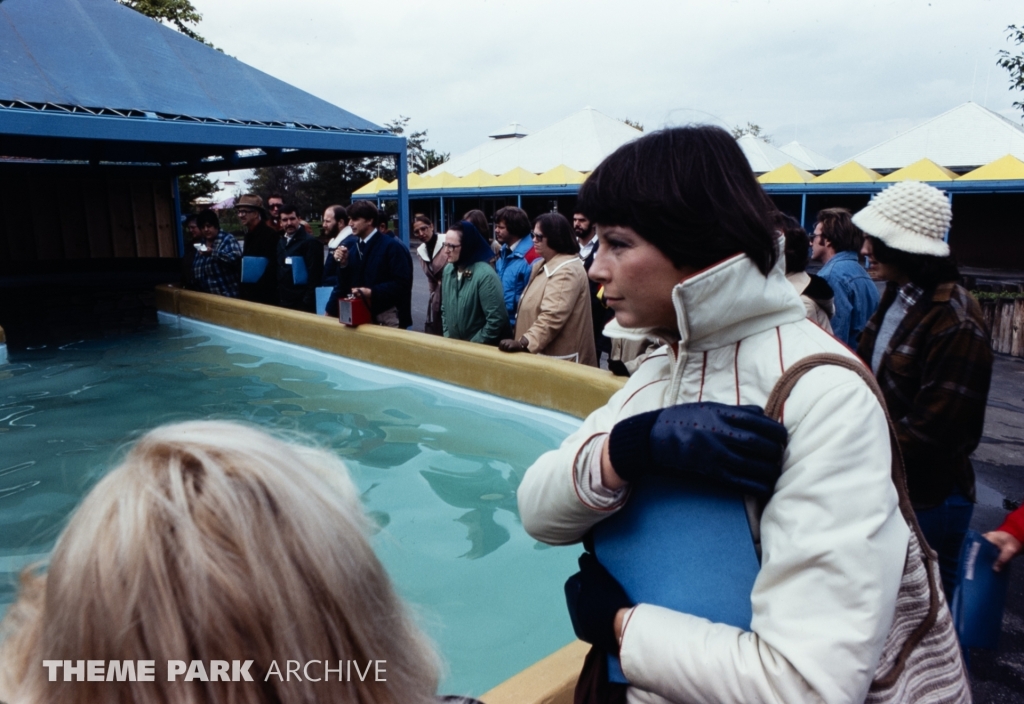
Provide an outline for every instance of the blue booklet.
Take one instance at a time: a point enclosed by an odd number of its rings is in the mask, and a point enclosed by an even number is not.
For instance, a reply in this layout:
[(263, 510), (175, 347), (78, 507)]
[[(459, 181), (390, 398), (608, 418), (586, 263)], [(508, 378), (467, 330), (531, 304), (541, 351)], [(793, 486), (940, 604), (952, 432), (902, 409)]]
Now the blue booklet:
[(293, 285), (305, 285), (308, 280), (307, 270), (304, 259), (300, 256), (288, 257), (292, 270)]
[(244, 283), (257, 283), (266, 270), (269, 262), (267, 258), (261, 257), (246, 256), (242, 258), (242, 270), (241, 281)]
[[(633, 602), (657, 605), (749, 630), (752, 614), (750, 596), (760, 565), (755, 551), (743, 498), (740, 494), (705, 485), (657, 477), (646, 477), (635, 483), (626, 507), (593, 528), (595, 555), (623, 587)], [(627, 683), (617, 657), (609, 654), (609, 678), (611, 682)]]
[(316, 302), (316, 314), (322, 316), (326, 314), (326, 309), (330, 296), (333, 291), (333, 286), (320, 286), (315, 288)]
[(1002, 619), (1010, 576), (1010, 564), (1004, 565), (1000, 572), (995, 572), (992, 567), (999, 554), (999, 548), (976, 531), (970, 530), (965, 537), (960, 556), (958, 582), (951, 605), (952, 616), (962, 648), (976, 647), (993, 649), (997, 647), (1002, 625)]

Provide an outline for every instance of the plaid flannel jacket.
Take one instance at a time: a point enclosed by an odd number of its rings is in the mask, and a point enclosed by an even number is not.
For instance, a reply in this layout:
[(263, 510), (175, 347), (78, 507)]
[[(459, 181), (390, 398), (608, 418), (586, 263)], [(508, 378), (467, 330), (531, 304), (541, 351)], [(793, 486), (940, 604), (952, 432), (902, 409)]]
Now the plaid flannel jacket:
[(233, 236), (222, 231), (217, 236), (211, 252), (207, 254), (197, 253), (193, 261), (193, 281), (200, 291), (229, 297), (238, 298), (240, 294), (242, 248)]
[[(971, 501), (975, 499), (974, 474), (969, 457), (980, 441), (991, 376), (993, 360), (989, 333), (979, 304), (966, 289), (956, 283), (943, 283), (931, 291), (925, 291), (908, 284), (903, 292), (904, 297), (914, 302), (892, 337), (880, 363), (877, 378), (884, 395), (889, 414), (894, 423), (906, 467), (909, 493), (915, 508), (923, 509), (937, 506), (958, 488)], [(878, 330), (886, 312), (900, 293), (900, 287), (890, 281), (875, 313), (868, 322), (860, 340), (857, 354), (870, 365)]]

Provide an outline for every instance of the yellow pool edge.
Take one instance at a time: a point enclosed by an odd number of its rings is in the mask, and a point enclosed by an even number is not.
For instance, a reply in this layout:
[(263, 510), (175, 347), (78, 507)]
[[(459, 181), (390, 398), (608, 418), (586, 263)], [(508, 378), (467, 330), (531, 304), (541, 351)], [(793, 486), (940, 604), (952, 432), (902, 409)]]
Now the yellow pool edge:
[[(351, 329), (330, 318), (224, 297), (183, 290), (173, 285), (156, 286), (156, 307), (160, 311), (407, 372), (582, 418), (601, 406), (626, 382), (606, 371), (535, 355), (503, 353), (492, 347), (413, 332), (366, 325)], [(571, 704), (578, 675), (589, 645), (575, 640), (478, 697), (486, 704)]]

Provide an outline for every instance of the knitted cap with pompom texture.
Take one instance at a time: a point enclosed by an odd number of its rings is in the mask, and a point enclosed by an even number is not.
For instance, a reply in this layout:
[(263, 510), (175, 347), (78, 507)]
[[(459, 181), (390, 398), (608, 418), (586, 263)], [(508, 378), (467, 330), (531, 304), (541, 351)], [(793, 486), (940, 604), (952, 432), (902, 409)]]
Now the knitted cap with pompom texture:
[(943, 240), (952, 220), (951, 207), (945, 194), (937, 188), (916, 181), (907, 181), (894, 184), (874, 196), (868, 205), (853, 216), (852, 222), (868, 235), (875, 237), (890, 247), (908, 253), (944, 257), (950, 254), (949, 244)]

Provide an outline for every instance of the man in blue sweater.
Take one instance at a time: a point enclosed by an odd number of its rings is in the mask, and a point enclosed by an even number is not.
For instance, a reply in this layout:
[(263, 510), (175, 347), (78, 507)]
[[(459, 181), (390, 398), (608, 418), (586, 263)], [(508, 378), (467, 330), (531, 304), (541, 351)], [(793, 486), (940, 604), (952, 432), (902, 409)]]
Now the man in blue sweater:
[(830, 321), (835, 336), (855, 351), (861, 332), (878, 306), (880, 298), (877, 286), (860, 263), (859, 253), (863, 242), (863, 233), (851, 222), (851, 212), (844, 208), (828, 208), (819, 212), (811, 243), (812, 259), (824, 265), (818, 273), (830, 286), (834, 293), (835, 313)]
[(519, 301), (529, 281), (531, 273), (531, 265), (538, 256), (530, 238), (531, 226), (527, 213), (519, 207), (507, 206), (498, 210), (495, 214), (495, 238), (502, 246), (494, 266), (502, 283), (506, 308), (511, 326), (514, 328)]

